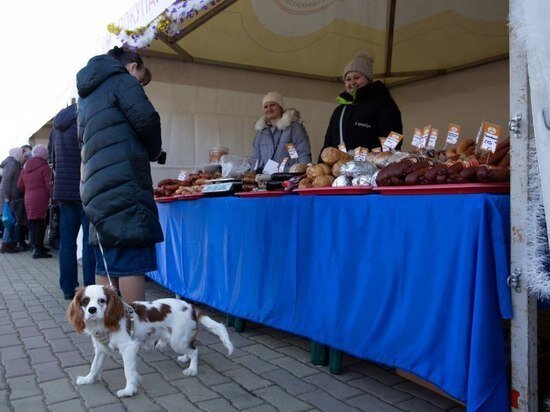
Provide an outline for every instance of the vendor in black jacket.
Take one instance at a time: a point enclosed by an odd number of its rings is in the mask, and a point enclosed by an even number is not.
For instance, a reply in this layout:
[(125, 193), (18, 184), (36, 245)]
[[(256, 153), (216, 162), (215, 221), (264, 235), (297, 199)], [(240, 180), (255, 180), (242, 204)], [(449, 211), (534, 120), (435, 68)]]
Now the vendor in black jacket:
[(340, 104), (333, 112), (327, 130), (323, 147), (337, 147), (344, 142), (347, 150), (352, 150), (359, 146), (366, 147), (370, 150), (381, 146), (379, 137), (385, 137), (392, 131), (402, 134), (402, 124), (400, 110), (387, 89), (380, 81), (373, 81), (373, 61), (366, 52), (358, 52), (354, 58), (344, 67), (343, 78), (346, 90), (336, 100)]

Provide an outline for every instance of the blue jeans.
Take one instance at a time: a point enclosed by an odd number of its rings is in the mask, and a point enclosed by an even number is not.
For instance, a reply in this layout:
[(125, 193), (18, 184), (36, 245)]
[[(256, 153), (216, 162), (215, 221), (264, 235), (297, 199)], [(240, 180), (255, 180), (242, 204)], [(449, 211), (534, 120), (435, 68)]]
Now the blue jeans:
[(79, 286), (78, 279), (77, 250), (77, 238), (81, 225), (83, 230), (82, 261), (84, 286), (95, 284), (95, 259), (93, 247), (89, 245), (88, 239), (89, 235), (89, 220), (85, 215), (81, 204), (69, 203), (60, 203), (60, 218), (59, 227), (60, 231), (59, 252), (60, 282), (60, 286), (66, 296), (74, 293), (75, 288)]

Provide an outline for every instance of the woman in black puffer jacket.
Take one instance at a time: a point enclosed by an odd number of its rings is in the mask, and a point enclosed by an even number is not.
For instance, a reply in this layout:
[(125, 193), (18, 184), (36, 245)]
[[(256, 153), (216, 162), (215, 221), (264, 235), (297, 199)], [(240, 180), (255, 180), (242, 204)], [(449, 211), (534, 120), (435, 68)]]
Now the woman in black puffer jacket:
[[(137, 53), (116, 47), (107, 54), (94, 57), (77, 73), (78, 105), (78, 136), (82, 146), (82, 160), (80, 194), (85, 213), (95, 229), (90, 232), (90, 242), (97, 244), (96, 235), (100, 240), (109, 273), (113, 278), (114, 286), (120, 289), (123, 299), (128, 302), (144, 299), (144, 272), (157, 270), (155, 243), (163, 241), (163, 236), (154, 199), (149, 162), (157, 159), (161, 152), (161, 138), (160, 117), (143, 91), (143, 86), (150, 81), (150, 73)], [(96, 283), (108, 284), (101, 252), (96, 246)]]
[(364, 52), (358, 52), (354, 58), (344, 67), (343, 76), (346, 90), (336, 100), (340, 104), (333, 112), (327, 130), (323, 147), (337, 147), (343, 142), (347, 150), (351, 151), (357, 147), (365, 147), (370, 150), (382, 147), (379, 137), (385, 137), (391, 132), (402, 133), (402, 123), (400, 110), (387, 89), (380, 81), (373, 81), (373, 63), (369, 55)]

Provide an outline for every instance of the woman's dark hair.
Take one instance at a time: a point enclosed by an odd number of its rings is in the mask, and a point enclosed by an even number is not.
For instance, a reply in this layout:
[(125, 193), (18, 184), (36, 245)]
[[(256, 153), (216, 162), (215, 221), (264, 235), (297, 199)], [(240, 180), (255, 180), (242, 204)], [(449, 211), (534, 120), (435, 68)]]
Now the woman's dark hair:
[(140, 55), (133, 51), (127, 50), (120, 47), (116, 46), (107, 52), (107, 56), (108, 55), (115, 58), (124, 66), (130, 63), (137, 63), (137, 68), (141, 70), (144, 66), (144, 63)]
[(152, 75), (148, 67), (145, 67), (144, 75), (140, 82), (142, 86), (146, 86), (152, 79)]

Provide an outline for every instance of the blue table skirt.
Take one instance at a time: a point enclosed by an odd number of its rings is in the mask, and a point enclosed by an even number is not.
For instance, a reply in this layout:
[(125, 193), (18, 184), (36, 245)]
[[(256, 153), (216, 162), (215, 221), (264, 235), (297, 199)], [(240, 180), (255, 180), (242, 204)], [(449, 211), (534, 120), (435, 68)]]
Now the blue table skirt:
[(414, 373), (467, 404), (468, 410), (509, 411), (504, 338), (501, 320), (512, 316), (510, 291), (506, 285), (509, 263), (510, 224), (509, 195), (468, 195), (383, 196), (379, 195), (347, 196), (290, 196), (267, 198), (212, 198), (159, 204), (158, 208), (166, 239), (157, 246), (159, 269), (149, 276), (174, 292), (192, 300), (204, 303), (227, 313), (307, 337), (358, 357), (371, 360)]

